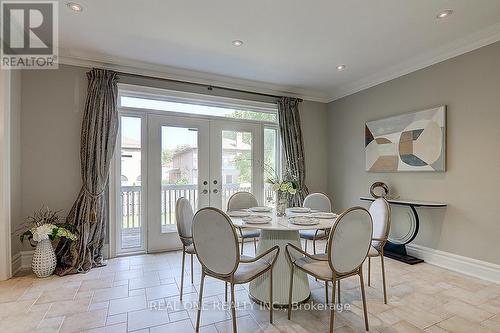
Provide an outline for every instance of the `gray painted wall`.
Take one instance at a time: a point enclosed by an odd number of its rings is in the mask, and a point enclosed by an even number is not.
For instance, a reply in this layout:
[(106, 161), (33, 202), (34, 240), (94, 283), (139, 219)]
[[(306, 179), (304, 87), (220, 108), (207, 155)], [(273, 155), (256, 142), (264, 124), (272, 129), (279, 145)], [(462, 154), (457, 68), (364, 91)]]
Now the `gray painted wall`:
[[(329, 162), (328, 171), (330, 175), (328, 189), (334, 200), (335, 207), (342, 208), (360, 204), (359, 196), (368, 194), (369, 186), (375, 181), (384, 181), (403, 198), (445, 202), (450, 206), (444, 210), (420, 210), (422, 219), (421, 232), (414, 243), (432, 248), (493, 263), (500, 264), (500, 252), (497, 247), (500, 234), (500, 207), (499, 203), (500, 172), (500, 42), (435, 65), (333, 102), (328, 104)], [(443, 173), (371, 173), (365, 172), (364, 139), (364, 122), (421, 109), (447, 104), (447, 171)]]
[[(68, 214), (81, 186), (79, 153), (81, 122), (87, 87), (86, 68), (70, 66), (60, 66), (59, 70), (22, 71), (21, 155), (21, 217), (27, 216), (44, 204), (53, 209), (62, 209), (64, 214)], [(306, 148), (307, 182), (311, 190), (326, 191), (326, 164), (327, 142), (321, 138), (326, 138), (326, 104), (306, 101), (302, 104), (301, 111), (304, 139)], [(181, 89), (201, 93), (206, 90), (180, 84), (167, 84), (159, 81), (130, 78), (123, 81), (127, 83), (141, 84), (170, 89)], [(241, 94), (228, 93), (225, 97), (249, 97)], [(16, 229), (21, 220), (13, 221), (12, 229)], [(260, 98), (261, 101), (269, 101), (269, 98)], [(13, 255), (20, 250), (14, 247)], [(27, 244), (23, 249), (31, 249)]]

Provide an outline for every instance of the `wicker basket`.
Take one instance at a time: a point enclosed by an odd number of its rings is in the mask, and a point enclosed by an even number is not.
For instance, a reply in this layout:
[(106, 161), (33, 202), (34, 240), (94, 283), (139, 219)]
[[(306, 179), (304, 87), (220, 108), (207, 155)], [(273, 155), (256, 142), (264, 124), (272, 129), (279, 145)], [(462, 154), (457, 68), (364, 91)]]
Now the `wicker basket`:
[(56, 258), (55, 252), (49, 239), (45, 239), (38, 242), (32, 259), (32, 269), (35, 275), (40, 278), (45, 277), (52, 275), (55, 269), (57, 263)]

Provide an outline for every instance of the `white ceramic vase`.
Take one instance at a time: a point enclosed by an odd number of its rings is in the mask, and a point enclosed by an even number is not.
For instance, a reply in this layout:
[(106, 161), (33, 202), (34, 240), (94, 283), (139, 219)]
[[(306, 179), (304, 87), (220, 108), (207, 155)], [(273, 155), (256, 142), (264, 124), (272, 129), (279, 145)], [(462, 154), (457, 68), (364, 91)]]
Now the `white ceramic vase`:
[(32, 260), (32, 269), (35, 275), (40, 278), (47, 277), (53, 274), (57, 262), (55, 252), (52, 245), (50, 239), (43, 239), (37, 243), (34, 254)]

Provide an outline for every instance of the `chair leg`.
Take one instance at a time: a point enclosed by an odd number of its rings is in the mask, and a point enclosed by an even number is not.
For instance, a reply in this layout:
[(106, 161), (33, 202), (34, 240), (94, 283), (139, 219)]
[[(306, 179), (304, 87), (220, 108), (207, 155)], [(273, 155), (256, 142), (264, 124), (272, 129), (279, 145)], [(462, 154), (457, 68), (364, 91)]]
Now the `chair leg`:
[(254, 245), (255, 257), (257, 254), (257, 240), (258, 239), (254, 238)]
[(244, 238), (242, 236), (241, 241), (241, 255), (243, 255), (244, 242)]
[(368, 286), (371, 286), (371, 257), (368, 257)]
[(270, 283), (269, 289), (270, 304), (269, 302), (270, 312), (270, 324), (274, 323), (273, 322), (273, 280), (272, 267), (269, 271), (269, 277)]
[(329, 304), (328, 285), (328, 281), (325, 281), (325, 296), (326, 304)]
[(382, 251), (380, 256), (381, 260), (382, 273), (383, 283), (384, 299), (384, 303), (387, 304), (387, 298), (386, 281), (385, 273), (384, 260), (384, 256)]
[(362, 299), (364, 316), (365, 326), (365, 330), (369, 332), (368, 318), (366, 300), (365, 289), (363, 277), (362, 270), (360, 269), (359, 273), (361, 289)]
[(304, 251), (307, 253), (307, 247), (308, 241), (306, 238), (305, 241)]
[(183, 295), (183, 289), (185, 269), (185, 256), (186, 254), (184, 250), (184, 246), (183, 245), (182, 259), (182, 263), (181, 278), (180, 295), (180, 301), (182, 301)]
[(313, 241), (313, 254), (316, 255), (316, 238), (314, 238)]
[(201, 280), (199, 297), (198, 308), (197, 312), (196, 329), (196, 330), (194, 331), (199, 332), (200, 320), (201, 315), (202, 301), (204, 284), (205, 274), (204, 270), (202, 270)]
[(237, 333), (236, 319), (235, 300), (235, 287), (234, 283), (231, 283), (231, 307), (232, 317), (233, 329), (233, 333)]
[(294, 275), (294, 264), (292, 264), (291, 267), (290, 274), (289, 291), (289, 295), (288, 314), (288, 320), (292, 319), (291, 318), (292, 302), (293, 283)]
[(342, 280), (338, 280), (337, 283), (338, 302), (340, 304), (342, 304), (341, 301), (340, 284), (340, 281)]
[(225, 301), (227, 304), (228, 300), (228, 284), (229, 283), (225, 282)]
[(336, 281), (335, 276), (332, 282), (332, 296), (331, 294), (332, 303), (330, 306), (331, 315), (330, 316), (330, 328), (329, 332), (332, 333), (333, 333), (334, 324), (335, 314), (335, 308), (336, 306), (335, 301), (336, 297), (335, 292), (336, 287), (335, 289), (336, 283), (339, 281)]
[(193, 254), (191, 254), (191, 284), (194, 284), (193, 263)]

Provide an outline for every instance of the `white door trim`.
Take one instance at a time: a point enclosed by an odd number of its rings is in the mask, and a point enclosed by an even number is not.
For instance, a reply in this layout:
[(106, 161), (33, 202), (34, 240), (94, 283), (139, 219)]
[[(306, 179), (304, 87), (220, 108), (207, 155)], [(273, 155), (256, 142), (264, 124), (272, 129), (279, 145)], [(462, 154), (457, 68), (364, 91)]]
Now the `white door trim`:
[(11, 101), (11, 74), (10, 70), (0, 70), (0, 280), (8, 280), (12, 275), (11, 240), (11, 218), (10, 197), (11, 191), (10, 184), (11, 180), (10, 167), (11, 160), (10, 157), (10, 123)]

